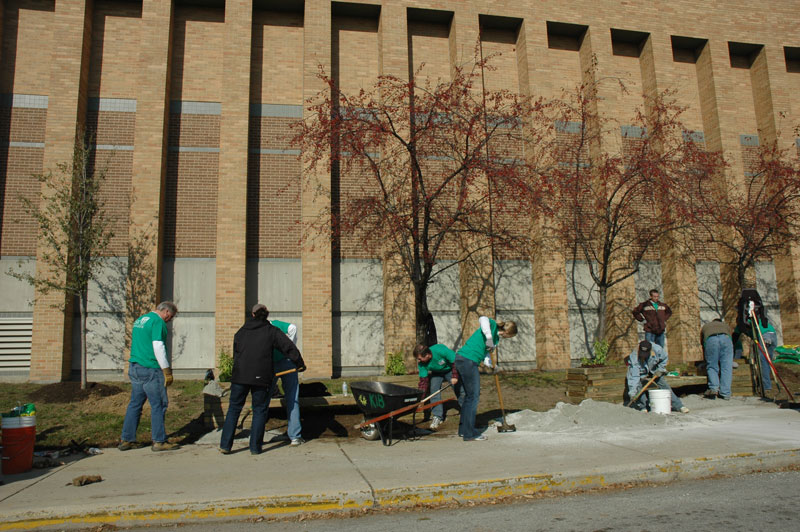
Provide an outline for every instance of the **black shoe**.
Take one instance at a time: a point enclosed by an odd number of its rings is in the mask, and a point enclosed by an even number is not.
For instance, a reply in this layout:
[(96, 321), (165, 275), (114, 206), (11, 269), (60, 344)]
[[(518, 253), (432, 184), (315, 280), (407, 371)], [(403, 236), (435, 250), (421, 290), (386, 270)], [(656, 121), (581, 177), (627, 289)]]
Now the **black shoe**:
[(707, 399), (711, 399), (711, 400), (715, 399), (717, 395), (717, 391), (708, 389), (704, 392), (703, 397)]

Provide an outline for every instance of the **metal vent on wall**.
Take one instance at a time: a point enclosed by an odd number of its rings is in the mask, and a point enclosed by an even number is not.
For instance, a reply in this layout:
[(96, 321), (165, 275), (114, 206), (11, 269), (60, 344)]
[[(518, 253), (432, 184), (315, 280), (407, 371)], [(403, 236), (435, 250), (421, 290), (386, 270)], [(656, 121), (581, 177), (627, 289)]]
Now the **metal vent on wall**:
[(32, 317), (24, 318), (0, 318), (0, 369), (30, 369), (32, 329)]

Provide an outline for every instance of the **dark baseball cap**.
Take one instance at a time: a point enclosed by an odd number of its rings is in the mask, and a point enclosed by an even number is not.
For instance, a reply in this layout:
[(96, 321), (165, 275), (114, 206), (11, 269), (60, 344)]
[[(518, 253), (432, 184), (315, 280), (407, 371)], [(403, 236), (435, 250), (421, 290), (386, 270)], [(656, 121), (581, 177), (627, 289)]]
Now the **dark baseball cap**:
[(652, 348), (652, 345), (650, 341), (646, 340), (643, 341), (639, 343), (638, 351), (640, 356), (645, 355), (649, 355), (650, 352)]

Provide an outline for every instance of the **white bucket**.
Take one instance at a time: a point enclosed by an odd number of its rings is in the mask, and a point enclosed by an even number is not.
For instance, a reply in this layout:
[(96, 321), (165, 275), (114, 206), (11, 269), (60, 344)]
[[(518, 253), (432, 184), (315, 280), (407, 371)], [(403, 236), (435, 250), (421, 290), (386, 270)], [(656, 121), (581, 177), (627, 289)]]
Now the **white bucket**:
[(669, 414), (671, 411), (671, 390), (654, 389), (652, 390), (648, 390), (650, 403), (650, 409), (652, 413), (665, 414)]

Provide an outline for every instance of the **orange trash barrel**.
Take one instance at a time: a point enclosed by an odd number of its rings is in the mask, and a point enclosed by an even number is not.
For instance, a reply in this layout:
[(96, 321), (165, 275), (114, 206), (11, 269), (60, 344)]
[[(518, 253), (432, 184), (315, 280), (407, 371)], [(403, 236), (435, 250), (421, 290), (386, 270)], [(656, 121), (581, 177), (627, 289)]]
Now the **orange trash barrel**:
[(36, 432), (36, 416), (20, 416), (18, 417), (2, 417), (2, 474), (7, 475), (23, 473), (32, 469), (34, 445)]

